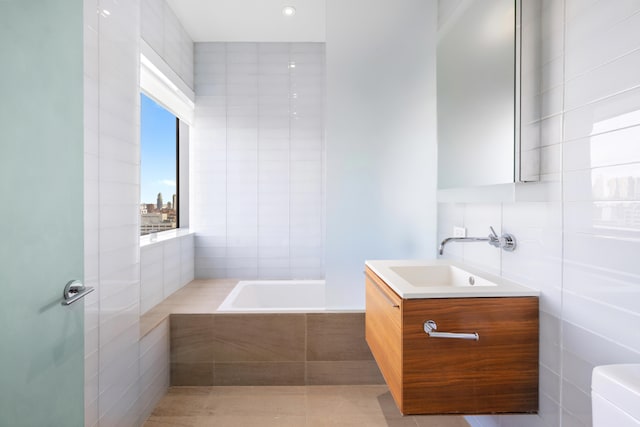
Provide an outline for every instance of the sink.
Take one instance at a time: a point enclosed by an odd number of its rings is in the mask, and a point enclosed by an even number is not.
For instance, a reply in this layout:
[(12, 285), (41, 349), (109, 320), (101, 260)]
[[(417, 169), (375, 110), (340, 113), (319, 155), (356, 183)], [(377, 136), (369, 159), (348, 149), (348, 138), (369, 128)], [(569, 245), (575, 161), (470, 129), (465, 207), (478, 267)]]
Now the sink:
[(488, 297), (539, 296), (539, 291), (528, 288), (505, 279), (473, 268), (455, 261), (439, 259), (435, 260), (368, 260), (365, 264), (402, 298), (410, 299), (429, 298), (463, 298)]
[(440, 286), (462, 287), (479, 286), (497, 286), (497, 284), (461, 269), (452, 265), (434, 265), (430, 266), (422, 265), (415, 265), (413, 266), (393, 266), (389, 268), (410, 284), (417, 287)]

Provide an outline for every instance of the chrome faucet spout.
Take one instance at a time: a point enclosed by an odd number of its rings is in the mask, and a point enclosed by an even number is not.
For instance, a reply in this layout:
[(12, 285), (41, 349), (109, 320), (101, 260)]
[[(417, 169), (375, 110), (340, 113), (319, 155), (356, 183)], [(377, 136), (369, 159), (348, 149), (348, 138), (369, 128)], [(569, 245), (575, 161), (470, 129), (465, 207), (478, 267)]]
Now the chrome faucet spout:
[(440, 244), (439, 249), (439, 255), (443, 255), (444, 248), (447, 243), (452, 242), (490, 242), (490, 238), (489, 237), (485, 238), (479, 237), (448, 237), (443, 240)]
[(445, 245), (450, 242), (487, 242), (491, 245), (497, 248), (501, 248), (509, 252), (515, 250), (516, 246), (516, 240), (514, 236), (505, 232), (499, 237), (493, 228), (494, 227), (490, 227), (491, 233), (488, 237), (450, 237), (446, 238), (440, 243), (439, 250), (439, 254), (443, 255)]

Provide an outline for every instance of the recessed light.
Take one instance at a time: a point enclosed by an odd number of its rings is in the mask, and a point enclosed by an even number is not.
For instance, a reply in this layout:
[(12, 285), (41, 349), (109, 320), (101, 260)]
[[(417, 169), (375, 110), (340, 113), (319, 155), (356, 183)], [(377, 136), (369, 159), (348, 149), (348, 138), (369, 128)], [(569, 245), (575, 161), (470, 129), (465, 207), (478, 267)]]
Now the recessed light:
[(282, 14), (285, 16), (289, 17), (295, 15), (296, 11), (296, 9), (292, 6), (284, 6), (282, 10)]

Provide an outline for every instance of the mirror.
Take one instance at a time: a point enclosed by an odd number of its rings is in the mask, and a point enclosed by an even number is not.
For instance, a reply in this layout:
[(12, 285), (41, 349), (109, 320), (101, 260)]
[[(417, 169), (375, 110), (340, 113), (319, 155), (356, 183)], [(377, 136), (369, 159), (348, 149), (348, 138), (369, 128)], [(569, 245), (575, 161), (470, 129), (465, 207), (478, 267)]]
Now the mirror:
[(512, 183), (519, 179), (519, 63), (519, 29), (516, 2), (512, 0), (467, 0), (462, 2), (446, 21), (441, 24), (437, 49), (438, 167), (438, 188), (443, 189), (473, 187), (498, 184)]

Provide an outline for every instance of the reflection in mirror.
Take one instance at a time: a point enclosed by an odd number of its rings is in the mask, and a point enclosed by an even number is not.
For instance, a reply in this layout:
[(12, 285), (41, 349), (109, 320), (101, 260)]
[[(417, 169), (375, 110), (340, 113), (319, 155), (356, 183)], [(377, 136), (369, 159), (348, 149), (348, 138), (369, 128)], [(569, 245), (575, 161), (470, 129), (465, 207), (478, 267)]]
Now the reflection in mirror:
[[(446, 21), (440, 26), (437, 53), (438, 126), (438, 188), (445, 189), (511, 183), (521, 179), (520, 161), (520, 41), (519, 8), (514, 0), (462, 0)], [(527, 177), (537, 179), (534, 166), (527, 169)], [(527, 146), (527, 156), (533, 147)]]

